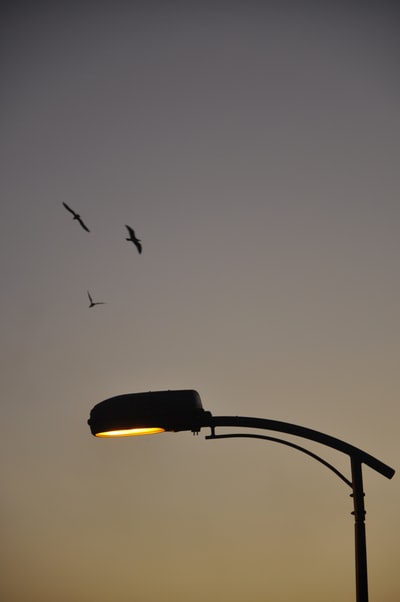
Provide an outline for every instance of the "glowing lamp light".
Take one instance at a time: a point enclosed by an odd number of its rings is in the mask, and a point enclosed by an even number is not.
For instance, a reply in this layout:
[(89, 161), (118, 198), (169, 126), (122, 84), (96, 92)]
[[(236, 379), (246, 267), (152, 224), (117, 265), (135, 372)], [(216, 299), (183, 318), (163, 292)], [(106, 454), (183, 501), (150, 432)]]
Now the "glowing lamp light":
[(99, 432), (94, 435), (97, 437), (110, 438), (115, 437), (136, 436), (153, 434), (157, 434), (165, 431), (165, 429), (156, 427), (150, 427), (146, 428), (122, 429), (110, 431)]

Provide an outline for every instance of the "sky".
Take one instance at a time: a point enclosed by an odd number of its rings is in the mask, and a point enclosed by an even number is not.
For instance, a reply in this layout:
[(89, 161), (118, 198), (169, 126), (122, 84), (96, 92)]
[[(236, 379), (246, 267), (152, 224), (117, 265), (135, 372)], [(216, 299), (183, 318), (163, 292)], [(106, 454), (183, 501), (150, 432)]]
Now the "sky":
[[(93, 438), (86, 423), (93, 405), (113, 395), (153, 390), (196, 389), (205, 408), (215, 415), (250, 416), (280, 420), (319, 430), (359, 447), (397, 470), (399, 466), (399, 280), (400, 170), (399, 3), (384, 0), (367, 2), (30, 2), (3, 2), (0, 21), (1, 277), (1, 493), (0, 594), (6, 602), (213, 601), (329, 602), (355, 600), (353, 520), (350, 489), (324, 466), (286, 445), (249, 439), (205, 440), (206, 428), (195, 438), (190, 432), (108, 440)], [(397, 472), (392, 481), (364, 466), (370, 601), (399, 601), (400, 483)], [(288, 437), (327, 460), (349, 477), (349, 458), (327, 447)], [(127, 240), (126, 223), (134, 228), (144, 247), (141, 256)], [(91, 232), (85, 232), (63, 206), (64, 201), (79, 213)], [(88, 291), (103, 304), (89, 308)]]

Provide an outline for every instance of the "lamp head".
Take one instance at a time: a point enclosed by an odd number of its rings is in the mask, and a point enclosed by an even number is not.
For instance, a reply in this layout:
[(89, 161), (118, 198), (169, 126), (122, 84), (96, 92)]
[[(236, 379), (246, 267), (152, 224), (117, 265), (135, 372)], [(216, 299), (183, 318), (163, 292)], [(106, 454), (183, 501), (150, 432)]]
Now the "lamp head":
[(199, 394), (193, 390), (169, 390), (167, 391), (149, 392), (120, 395), (105, 400), (95, 405), (91, 411), (88, 422), (92, 434), (98, 437), (116, 437), (159, 433), (166, 431), (178, 431), (189, 430), (195, 433), (199, 432), (202, 426), (210, 425), (211, 413), (203, 409)]

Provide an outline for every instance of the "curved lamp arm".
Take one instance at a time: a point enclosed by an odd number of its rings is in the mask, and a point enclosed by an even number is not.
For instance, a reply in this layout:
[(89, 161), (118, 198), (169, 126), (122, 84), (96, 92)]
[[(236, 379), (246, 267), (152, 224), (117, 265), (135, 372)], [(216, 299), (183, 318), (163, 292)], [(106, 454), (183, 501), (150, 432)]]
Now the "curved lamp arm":
[(286, 445), (302, 452), (316, 460), (328, 468), (333, 472), (352, 489), (352, 482), (345, 477), (342, 473), (331, 464), (316, 454), (298, 445), (286, 440), (274, 437), (256, 434), (249, 434), (245, 433), (217, 435), (213, 434), (206, 436), (205, 439), (209, 440), (231, 438), (252, 438), (271, 441)]
[(259, 418), (235, 416), (213, 416), (207, 425), (211, 428), (213, 435), (216, 426), (255, 428), (270, 430), (281, 432), (307, 439), (312, 440), (342, 452), (375, 470), (387, 478), (392, 478), (395, 472), (395, 470), (369, 454), (354, 446), (339, 439), (315, 430), (297, 425), (280, 421)]

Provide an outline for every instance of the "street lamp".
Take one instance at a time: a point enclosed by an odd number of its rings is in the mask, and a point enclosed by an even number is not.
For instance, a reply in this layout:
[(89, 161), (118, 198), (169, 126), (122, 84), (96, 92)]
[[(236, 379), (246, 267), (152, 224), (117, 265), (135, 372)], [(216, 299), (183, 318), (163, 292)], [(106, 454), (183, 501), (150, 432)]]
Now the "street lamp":
[[(231, 437), (245, 437), (258, 438), (283, 444), (294, 448), (314, 458), (332, 471), (352, 489), (355, 541), (356, 602), (368, 602), (368, 593), (364, 497), (362, 473), (362, 463), (367, 465), (387, 478), (392, 478), (395, 472), (392, 468), (365, 452), (339, 439), (312, 429), (289, 423), (268, 419), (234, 416), (213, 416), (210, 412), (203, 409), (199, 394), (193, 390), (169, 390), (121, 395), (107, 399), (95, 405), (91, 411), (88, 423), (93, 435), (104, 438), (153, 434), (169, 431), (191, 431), (195, 434), (199, 433), (202, 427), (210, 427), (211, 433), (205, 439), (219, 439)], [(351, 472), (351, 480), (347, 479), (339, 470), (316, 454), (301, 446), (277, 437), (246, 433), (216, 434), (215, 427), (240, 427), (261, 429), (283, 433), (314, 441), (337, 450), (349, 456)]]

